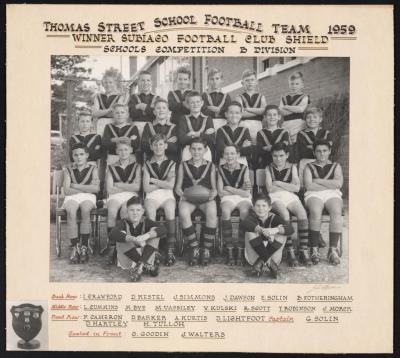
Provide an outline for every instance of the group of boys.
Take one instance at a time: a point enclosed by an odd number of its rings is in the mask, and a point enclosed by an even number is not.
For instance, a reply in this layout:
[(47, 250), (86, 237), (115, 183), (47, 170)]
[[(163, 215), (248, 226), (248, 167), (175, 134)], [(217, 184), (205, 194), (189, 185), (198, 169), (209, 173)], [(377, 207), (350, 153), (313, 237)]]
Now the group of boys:
[[(106, 259), (108, 264), (118, 263), (121, 267), (130, 269), (131, 281), (138, 281), (144, 271), (156, 277), (160, 266), (159, 239), (166, 239), (165, 265), (170, 266), (175, 263), (176, 213), (177, 201), (181, 229), (190, 250), (189, 265), (208, 265), (218, 222), (217, 199), (221, 210), (221, 228), (228, 265), (243, 265), (246, 261), (251, 264), (253, 275), (260, 276), (267, 268), (275, 279), (278, 275), (278, 267), (286, 244), (289, 266), (299, 265), (291, 238), (294, 230), (290, 222), (291, 213), (297, 217), (300, 262), (307, 266), (320, 262), (319, 246), (323, 243), (320, 237), (322, 210), (326, 209), (330, 215), (328, 260), (337, 266), (340, 262), (337, 246), (342, 230), (342, 203), (340, 189), (344, 181), (340, 165), (329, 160), (333, 141), (329, 132), (321, 128), (322, 111), (316, 108), (307, 108), (310, 102), (309, 97), (303, 93), (303, 76), (299, 71), (289, 77), (290, 93), (283, 97), (279, 106), (267, 105), (265, 97), (257, 91), (257, 74), (248, 70), (243, 73), (242, 82), (245, 91), (234, 100), (221, 91), (223, 77), (220, 70), (214, 69), (208, 73), (209, 90), (203, 94), (190, 90), (190, 71), (181, 67), (177, 72), (177, 90), (169, 92), (167, 101), (152, 93), (151, 73), (141, 72), (138, 78), (139, 94), (133, 94), (126, 103), (122, 103), (114, 92), (109, 89), (109, 96), (97, 97), (93, 117), (112, 115), (112, 122), (105, 125), (103, 136), (91, 133), (92, 115), (86, 111), (79, 114), (78, 121), (79, 132), (70, 139), (70, 151), (72, 164), (65, 169), (64, 185), (69, 237), (71, 241), (71, 263), (79, 263), (88, 261), (87, 247), (90, 230), (90, 212), (96, 205), (96, 193), (100, 199), (104, 181), (106, 195), (108, 236)], [(262, 192), (252, 195), (254, 189), (249, 170), (264, 169), (266, 176), (265, 186), (268, 193)], [(197, 208), (205, 215), (205, 225), (199, 239), (192, 221), (192, 214)], [(238, 210), (240, 217), (239, 233), (234, 241), (231, 219), (234, 210)], [(156, 224), (156, 213), (162, 207), (167, 225)], [(197, 189), (207, 197), (200, 202), (191, 196)], [(224, 119), (227, 123), (215, 130), (214, 118)], [(305, 189), (304, 199), (309, 215), (298, 196), (301, 187)], [(78, 208), (81, 212), (80, 241), (76, 217)], [(95, 163), (102, 159), (107, 161), (105, 173)], [(147, 122), (141, 136), (135, 122)], [(142, 206), (141, 191), (145, 198)], [(282, 129), (279, 125), (283, 118)]]

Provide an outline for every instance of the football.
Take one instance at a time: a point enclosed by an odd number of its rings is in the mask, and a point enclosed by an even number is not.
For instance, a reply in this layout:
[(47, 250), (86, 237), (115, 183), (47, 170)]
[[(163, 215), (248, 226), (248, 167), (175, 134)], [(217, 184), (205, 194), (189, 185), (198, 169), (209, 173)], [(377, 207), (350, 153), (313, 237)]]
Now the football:
[(184, 192), (184, 196), (186, 200), (194, 204), (201, 204), (207, 202), (209, 199), (210, 194), (210, 190), (203, 186), (199, 185), (195, 185), (193, 186), (185, 189)]

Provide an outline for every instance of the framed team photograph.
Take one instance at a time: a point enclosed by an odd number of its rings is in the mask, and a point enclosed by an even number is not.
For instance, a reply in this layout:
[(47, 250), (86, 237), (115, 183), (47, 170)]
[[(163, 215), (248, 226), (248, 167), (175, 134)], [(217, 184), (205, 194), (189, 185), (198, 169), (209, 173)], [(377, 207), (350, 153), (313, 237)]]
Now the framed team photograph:
[(349, 177), (349, 159), (350, 57), (212, 57), (51, 55), (51, 105), (50, 282), (143, 282), (330, 283), (347, 283), (350, 263), (348, 249)]

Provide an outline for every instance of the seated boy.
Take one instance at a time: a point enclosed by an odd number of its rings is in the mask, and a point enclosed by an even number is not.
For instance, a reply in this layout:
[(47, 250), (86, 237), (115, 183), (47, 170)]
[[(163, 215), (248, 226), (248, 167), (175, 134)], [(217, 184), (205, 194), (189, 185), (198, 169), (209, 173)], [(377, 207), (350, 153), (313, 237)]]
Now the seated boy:
[[(222, 224), (222, 236), (227, 249), (227, 265), (244, 265), (244, 249), (245, 245), (244, 238), (244, 232), (239, 227), (238, 242), (233, 243), (232, 232), (232, 228), (231, 215), (234, 209), (238, 209), (242, 220), (248, 216), (249, 209), (252, 205), (251, 196), (251, 183), (249, 175), (249, 170), (247, 166), (238, 162), (239, 152), (239, 148), (235, 145), (231, 144), (226, 146), (223, 153), (225, 163), (219, 166), (218, 180), (217, 185), (218, 189), (218, 193), (221, 198)], [(234, 255), (234, 249), (236, 252)]]
[(132, 94), (130, 98), (128, 103), (129, 109), (129, 114), (132, 121), (145, 122), (150, 122), (154, 120), (154, 106), (155, 102), (159, 97), (152, 93), (152, 78), (150, 73), (146, 71), (141, 71), (138, 77), (138, 94)]
[(159, 272), (159, 262), (157, 253), (158, 245), (160, 238), (164, 237), (166, 233), (166, 229), (161, 225), (143, 217), (144, 209), (141, 201), (139, 197), (135, 196), (128, 200), (127, 205), (127, 218), (120, 220), (112, 230), (110, 234), (111, 239), (117, 243), (117, 248), (118, 260), (121, 267), (125, 269), (129, 269), (130, 278), (132, 282), (139, 281), (144, 270), (153, 276), (157, 276)]
[(143, 188), (146, 195), (144, 204), (147, 216), (151, 220), (156, 220), (156, 213), (159, 208), (163, 208), (165, 216), (167, 229), (167, 248), (166, 265), (171, 267), (175, 262), (175, 245), (176, 227), (175, 216), (176, 202), (173, 191), (175, 184), (175, 162), (167, 158), (166, 153), (168, 145), (167, 139), (161, 134), (155, 134), (151, 139), (151, 149), (153, 153), (152, 157), (144, 163), (143, 172)]
[(190, 115), (186, 115), (180, 119), (177, 130), (179, 142), (183, 149), (182, 156), (182, 161), (188, 161), (191, 157), (190, 144), (194, 138), (200, 138), (207, 144), (204, 159), (211, 161), (212, 159), (212, 151), (214, 150), (215, 142), (215, 132), (213, 123), (211, 118), (202, 114), (201, 111), (203, 105), (203, 101), (199, 92), (191, 91), (185, 96), (190, 110)]
[[(190, 145), (190, 150), (192, 158), (181, 163), (178, 170), (176, 189), (176, 194), (180, 197), (179, 208), (179, 215), (183, 233), (191, 249), (189, 265), (197, 265), (200, 260), (203, 265), (207, 265), (210, 258), (210, 250), (214, 243), (218, 219), (215, 198), (217, 194), (216, 185), (216, 173), (214, 163), (204, 159), (204, 155), (206, 148), (206, 143), (199, 138), (195, 138)], [(199, 204), (191, 202), (189, 198), (185, 197), (184, 190), (194, 186), (201, 186), (209, 190), (209, 196), (206, 202)], [(204, 230), (202, 230), (203, 236), (203, 247), (200, 252), (200, 244), (196, 234), (195, 228), (192, 222), (191, 216), (196, 208), (200, 209), (204, 214), (206, 218), (206, 222)]]
[(163, 99), (158, 99), (155, 103), (154, 109), (155, 119), (153, 122), (149, 122), (145, 125), (142, 136), (141, 141), (141, 146), (142, 150), (149, 159), (152, 155), (151, 146), (151, 140), (154, 135), (159, 134), (163, 135), (166, 139), (167, 143), (166, 155), (171, 159), (177, 161), (180, 155), (180, 149), (177, 140), (176, 126), (169, 121), (171, 113), (169, 110), (167, 101)]
[(261, 193), (256, 195), (254, 202), (254, 212), (251, 212), (241, 223), (243, 229), (246, 233), (246, 242), (245, 253), (247, 261), (252, 265), (252, 272), (255, 276), (260, 277), (264, 271), (264, 265), (269, 269), (272, 277), (276, 279), (278, 276), (279, 269), (278, 267), (281, 261), (282, 255), (282, 250), (286, 240), (285, 235), (292, 235), (294, 230), (291, 224), (271, 212), (272, 207), (270, 197), (265, 194)]
[(242, 75), (242, 84), (244, 89), (244, 93), (240, 94), (236, 99), (242, 106), (244, 110), (242, 115), (243, 125), (249, 128), (250, 134), (253, 144), (257, 143), (256, 142), (256, 137), (257, 133), (262, 127), (262, 118), (267, 104), (266, 101), (265, 96), (257, 92), (257, 76), (255, 72), (251, 70), (245, 70)]
[(115, 262), (116, 254), (116, 243), (111, 239), (110, 234), (111, 230), (115, 225), (118, 214), (120, 211), (120, 217), (125, 218), (127, 209), (125, 204), (131, 197), (138, 196), (141, 184), (141, 167), (131, 156), (132, 152), (131, 141), (127, 139), (120, 139), (116, 144), (116, 149), (119, 159), (117, 162), (108, 166), (106, 181), (107, 194), (109, 195), (106, 203), (108, 211), (107, 220), (107, 230), (109, 237), (108, 247), (109, 251), (106, 258), (107, 264), (111, 265)]
[(122, 137), (131, 141), (132, 153), (136, 152), (139, 147), (140, 140), (139, 139), (139, 134), (138, 130), (136, 126), (128, 123), (128, 118), (129, 114), (127, 105), (116, 104), (113, 109), (113, 123), (106, 124), (104, 131), (102, 139), (102, 144), (104, 151), (107, 156), (107, 160), (108, 164), (112, 164), (119, 159), (116, 150), (116, 144)]
[(313, 145), (316, 161), (307, 164), (304, 170), (304, 185), (306, 189), (305, 198), (305, 202), (306, 206), (309, 210), (309, 219), (310, 235), (309, 240), (311, 248), (311, 259), (314, 264), (318, 264), (320, 258), (318, 248), (321, 226), (321, 218), (324, 207), (328, 212), (330, 217), (329, 232), (329, 242), (328, 259), (331, 264), (338, 265), (340, 262), (337, 245), (342, 233), (342, 194), (340, 190), (343, 184), (343, 176), (341, 167), (339, 163), (330, 161), (329, 157), (331, 153), (331, 146), (329, 142), (325, 140), (316, 140)]
[[(300, 182), (297, 173), (296, 166), (288, 162), (289, 153), (288, 148), (284, 143), (277, 143), (273, 145), (271, 150), (273, 162), (267, 166), (265, 170), (266, 174), (266, 187), (272, 202), (272, 210), (287, 222), (290, 222), (290, 214), (294, 214), (297, 218), (298, 236), (300, 247), (299, 257), (301, 262), (307, 266), (311, 265), (308, 247), (308, 223), (307, 214), (299, 198), (296, 194), (300, 189)], [(291, 237), (287, 235), (286, 245), (288, 256), (288, 262), (289, 266), (297, 266), (298, 262), (295, 253)]]
[[(84, 263), (88, 261), (88, 241), (91, 229), (90, 218), (90, 211), (96, 207), (96, 198), (95, 194), (99, 191), (99, 180), (96, 166), (88, 164), (89, 152), (88, 148), (82, 143), (77, 143), (72, 148), (73, 163), (64, 170), (64, 180), (63, 184), (65, 196), (63, 207), (66, 211), (67, 215), (67, 229), (71, 244), (71, 249), (70, 262), (74, 264), (80, 262)], [(80, 244), (78, 241), (78, 234), (77, 213), (79, 208), (81, 220), (80, 225)]]
[(190, 113), (188, 107), (187, 107), (185, 98), (188, 91), (190, 91), (191, 83), (191, 73), (189, 69), (183, 66), (178, 68), (176, 81), (177, 85), (177, 90), (171, 91), (169, 92), (167, 97), (168, 101), (168, 106), (171, 111), (171, 120), (170, 120), (173, 124), (177, 124), (182, 117)]
[(70, 152), (70, 158), (73, 162), (72, 151), (73, 146), (77, 143), (83, 143), (88, 148), (89, 152), (88, 162), (91, 162), (91, 164), (96, 164), (96, 161), (101, 158), (102, 154), (101, 149), (101, 137), (97, 134), (91, 132), (93, 121), (92, 114), (88, 111), (81, 111), (78, 115), (78, 127), (79, 131), (71, 137), (69, 142)]
[(315, 159), (313, 148), (314, 142), (318, 139), (327, 140), (332, 147), (332, 137), (330, 131), (321, 128), (322, 116), (322, 110), (318, 108), (310, 108), (305, 111), (304, 116), (306, 124), (306, 128), (298, 133), (296, 145), (297, 149), (297, 162), (299, 162), (299, 175), (302, 180), (303, 170), (307, 163), (314, 161)]
[(217, 163), (223, 158), (223, 152), (226, 145), (234, 145), (240, 148), (240, 154), (238, 161), (248, 167), (248, 163), (247, 156), (249, 158), (254, 148), (252, 144), (248, 128), (239, 125), (240, 124), (242, 113), (242, 107), (239, 102), (233, 101), (227, 106), (227, 110), (225, 114), (227, 119), (227, 124), (221, 127), (217, 130), (216, 141), (216, 151)]
[(281, 98), (279, 107), (284, 117), (283, 120), (283, 128), (289, 131), (290, 141), (293, 146), (296, 142), (298, 133), (305, 128), (304, 117), (304, 112), (310, 103), (310, 98), (307, 94), (303, 94), (304, 84), (303, 74), (300, 72), (296, 72), (289, 76), (289, 93)]
[(211, 118), (224, 118), (227, 107), (231, 101), (229, 94), (223, 93), (221, 89), (222, 84), (223, 80), (223, 75), (220, 69), (213, 68), (208, 73), (208, 91), (203, 93), (202, 97), (204, 104), (203, 109), (203, 113)]
[(272, 162), (272, 158), (271, 151), (273, 145), (279, 143), (284, 143), (287, 147), (289, 144), (289, 134), (285, 129), (277, 127), (281, 117), (279, 109), (276, 105), (268, 105), (265, 110), (263, 122), (263, 128), (257, 134), (257, 168), (263, 169)]

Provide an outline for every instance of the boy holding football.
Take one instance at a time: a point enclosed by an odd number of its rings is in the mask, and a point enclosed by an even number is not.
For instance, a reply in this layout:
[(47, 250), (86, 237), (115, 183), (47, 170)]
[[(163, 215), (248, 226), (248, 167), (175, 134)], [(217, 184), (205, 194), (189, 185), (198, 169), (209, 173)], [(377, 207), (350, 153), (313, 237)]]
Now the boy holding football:
[[(210, 257), (210, 250), (214, 243), (218, 218), (215, 198), (217, 194), (216, 183), (216, 175), (214, 163), (204, 159), (204, 154), (206, 150), (206, 144), (200, 137), (192, 140), (190, 147), (191, 159), (182, 162), (179, 167), (175, 192), (180, 197), (179, 208), (179, 215), (183, 233), (186, 238), (191, 250), (189, 263), (191, 266), (196, 265), (200, 262), (204, 265), (208, 264)], [(206, 222), (203, 232), (203, 243), (202, 247), (197, 237), (195, 228), (192, 222), (191, 215), (197, 207), (205, 214)]]

